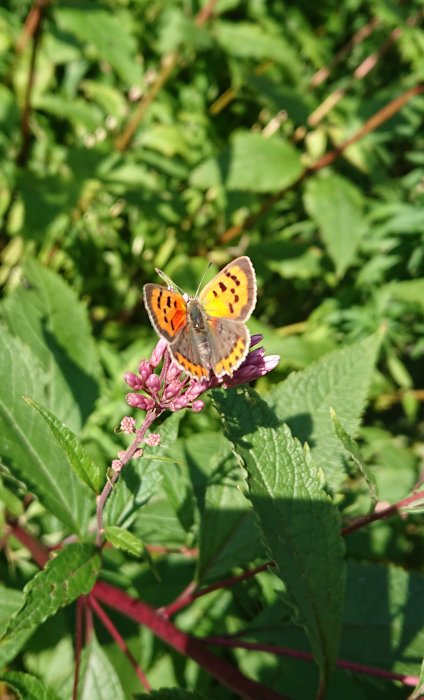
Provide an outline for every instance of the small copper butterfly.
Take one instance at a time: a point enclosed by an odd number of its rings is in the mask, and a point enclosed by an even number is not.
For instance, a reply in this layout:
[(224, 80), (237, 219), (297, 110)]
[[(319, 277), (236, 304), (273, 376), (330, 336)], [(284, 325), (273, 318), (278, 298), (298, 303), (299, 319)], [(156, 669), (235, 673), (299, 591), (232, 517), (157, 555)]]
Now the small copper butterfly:
[(211, 373), (219, 377), (232, 374), (243, 362), (249, 351), (250, 335), (245, 323), (249, 318), (256, 304), (256, 275), (252, 264), (248, 256), (242, 256), (227, 264), (203, 289), (199, 294), (192, 297), (174, 290), (175, 285), (159, 270), (156, 271), (168, 282), (168, 289), (158, 284), (149, 283), (144, 286), (144, 302), (151, 322), (158, 335), (168, 342), (170, 352), (177, 365), (192, 377), (198, 379), (208, 379)]

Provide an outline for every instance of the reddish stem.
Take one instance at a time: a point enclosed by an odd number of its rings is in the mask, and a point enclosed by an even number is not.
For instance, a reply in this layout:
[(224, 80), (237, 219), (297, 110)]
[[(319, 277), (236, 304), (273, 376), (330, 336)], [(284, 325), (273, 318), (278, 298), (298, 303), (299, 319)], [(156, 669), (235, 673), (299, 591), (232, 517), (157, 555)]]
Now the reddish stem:
[[(239, 648), (270, 653), (277, 655), (300, 659), (301, 660), (313, 661), (315, 657), (310, 653), (289, 648), (267, 644), (251, 642), (236, 638), (220, 637), (208, 637), (202, 639), (203, 643), (234, 648)], [(401, 682), (405, 685), (414, 686), (418, 683), (418, 677), (408, 676), (378, 668), (355, 662), (340, 659), (336, 661), (336, 665), (340, 667), (357, 673), (361, 673)]]
[(361, 516), (355, 520), (349, 525), (342, 529), (341, 534), (344, 536), (372, 522), (386, 518), (399, 513), (400, 510), (417, 501), (424, 499), (424, 491), (420, 491), (397, 502), (380, 511), (371, 513), (365, 516)]
[(75, 664), (73, 685), (72, 700), (77, 700), (78, 696), (78, 689), (80, 665), (81, 654), (83, 642), (83, 622), (84, 610), (86, 606), (86, 601), (85, 597), (79, 597), (76, 602), (76, 621), (75, 644)]
[(228, 588), (244, 580), (251, 578), (260, 572), (268, 570), (270, 567), (275, 565), (273, 561), (269, 561), (253, 569), (247, 571), (242, 574), (232, 576), (195, 592), (195, 583), (193, 582), (180, 594), (174, 602), (160, 609), (160, 612), (167, 617), (171, 616), (181, 609), (185, 607), (198, 598), (216, 590), (224, 588)]
[(89, 595), (89, 604), (92, 609), (126, 657), (127, 657), (140, 681), (142, 685), (147, 692), (151, 692), (151, 687), (149, 682), (123, 638), (111, 620), (93, 596)]
[(102, 581), (98, 581), (92, 591), (92, 596), (130, 618), (149, 628), (154, 634), (175, 650), (197, 662), (203, 669), (216, 678), (224, 685), (235, 692), (240, 696), (249, 700), (288, 700), (287, 697), (256, 682), (249, 679), (225, 660), (217, 657), (206, 649), (202, 643), (176, 628), (173, 624), (144, 602), (136, 600), (124, 592)]
[(17, 538), (22, 545), (28, 549), (34, 562), (42, 569), (49, 560), (49, 550), (43, 545), (32, 535), (19, 525), (18, 521), (12, 520), (7, 520), (11, 530), (10, 534)]

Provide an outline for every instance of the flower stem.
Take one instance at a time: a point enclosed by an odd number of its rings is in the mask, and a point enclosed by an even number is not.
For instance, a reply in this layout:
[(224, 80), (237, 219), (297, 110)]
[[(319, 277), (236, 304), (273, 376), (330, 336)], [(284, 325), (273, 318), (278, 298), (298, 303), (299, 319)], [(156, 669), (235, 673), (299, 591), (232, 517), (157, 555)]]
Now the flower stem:
[(96, 516), (97, 524), (97, 529), (96, 544), (100, 547), (103, 540), (103, 512), (105, 505), (115, 483), (124, 467), (131, 459), (137, 450), (144, 437), (147, 430), (158, 417), (162, 411), (155, 408), (147, 412), (142, 425), (136, 432), (133, 440), (131, 444), (120, 459), (121, 465), (120, 471), (115, 471), (111, 478), (107, 481), (101, 493), (97, 498)]

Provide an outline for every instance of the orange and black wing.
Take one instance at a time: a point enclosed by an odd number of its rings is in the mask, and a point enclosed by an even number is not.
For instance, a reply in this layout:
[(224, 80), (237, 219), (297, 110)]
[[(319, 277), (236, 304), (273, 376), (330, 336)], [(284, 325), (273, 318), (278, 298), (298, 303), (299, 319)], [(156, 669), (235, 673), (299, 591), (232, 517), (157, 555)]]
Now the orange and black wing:
[(174, 291), (153, 283), (149, 283), (144, 286), (143, 293), (145, 306), (152, 324), (157, 333), (166, 340), (171, 343), (175, 339), (177, 335), (187, 324), (187, 305), (182, 295)]
[(247, 321), (256, 305), (256, 278), (253, 266), (248, 256), (242, 256), (229, 263), (204, 287), (199, 296), (199, 300), (206, 313), (210, 316), (241, 321)]

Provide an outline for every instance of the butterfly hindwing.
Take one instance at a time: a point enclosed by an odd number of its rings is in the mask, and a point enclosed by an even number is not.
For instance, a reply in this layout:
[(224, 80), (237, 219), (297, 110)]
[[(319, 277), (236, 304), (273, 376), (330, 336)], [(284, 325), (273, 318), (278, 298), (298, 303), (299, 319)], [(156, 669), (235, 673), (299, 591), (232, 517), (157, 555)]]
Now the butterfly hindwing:
[(210, 365), (208, 357), (209, 355), (209, 346), (204, 338), (199, 338), (191, 326), (188, 323), (180, 332), (173, 342), (169, 345), (172, 356), (181, 369), (185, 371), (191, 376), (197, 379), (205, 379), (209, 377), (210, 373), (209, 369)]
[(250, 260), (247, 256), (242, 256), (231, 262), (220, 271), (204, 288), (198, 298), (208, 316), (245, 321), (250, 317), (256, 303), (256, 285), (254, 269)]
[(243, 362), (248, 354), (250, 343), (250, 335), (248, 330), (243, 322), (230, 319), (220, 318), (208, 318), (209, 329), (210, 365), (212, 370), (217, 377), (227, 375), (232, 376), (234, 372)]

